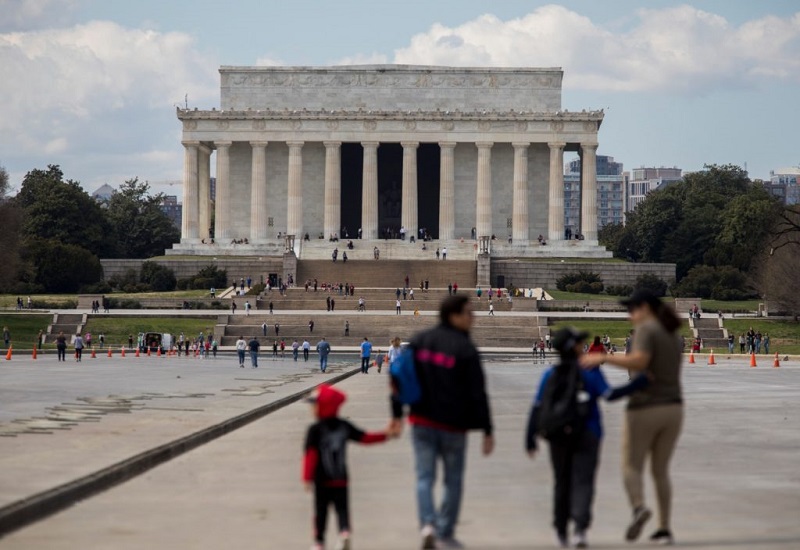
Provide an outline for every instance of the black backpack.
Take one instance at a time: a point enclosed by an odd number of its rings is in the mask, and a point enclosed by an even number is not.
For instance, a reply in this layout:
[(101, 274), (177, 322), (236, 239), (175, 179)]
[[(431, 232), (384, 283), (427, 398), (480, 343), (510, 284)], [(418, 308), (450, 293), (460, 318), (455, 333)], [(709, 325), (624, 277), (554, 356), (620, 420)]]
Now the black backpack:
[(583, 379), (578, 365), (574, 362), (556, 366), (548, 379), (542, 395), (537, 422), (537, 431), (541, 437), (550, 441), (565, 441), (574, 440), (582, 434), (585, 428), (588, 415), (589, 399), (579, 399), (579, 393), (585, 393)]

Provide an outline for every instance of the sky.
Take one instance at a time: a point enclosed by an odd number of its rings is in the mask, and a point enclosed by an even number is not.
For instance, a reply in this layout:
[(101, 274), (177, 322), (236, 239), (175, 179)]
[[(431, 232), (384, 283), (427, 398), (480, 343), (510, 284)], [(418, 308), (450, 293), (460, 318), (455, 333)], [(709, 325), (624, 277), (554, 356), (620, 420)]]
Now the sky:
[(713, 163), (746, 165), (752, 178), (767, 178), (770, 171), (800, 163), (800, 1), (698, 0), (683, 3), (660, 0), (577, 0), (560, 2), (457, 0), (191, 0), (0, 0), (0, 166), (5, 166), (16, 189), (27, 171), (58, 163), (68, 178), (80, 181), (89, 192), (106, 182), (115, 187), (131, 177), (149, 181), (156, 192), (179, 193), (183, 162), (180, 125), (174, 113), (177, 105), (208, 109), (219, 106), (219, 65), (325, 65), (367, 63), (395, 63), (470, 66), (556, 66), (564, 68), (563, 107), (570, 110), (606, 109), (606, 116), (599, 135), (599, 154), (611, 155), (628, 169), (641, 166), (676, 166), (692, 171)]

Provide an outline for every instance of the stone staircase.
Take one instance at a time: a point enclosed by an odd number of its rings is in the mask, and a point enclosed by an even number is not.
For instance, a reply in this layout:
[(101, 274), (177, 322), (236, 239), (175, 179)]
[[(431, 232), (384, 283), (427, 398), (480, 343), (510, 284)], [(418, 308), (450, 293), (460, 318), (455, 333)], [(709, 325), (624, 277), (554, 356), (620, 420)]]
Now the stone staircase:
[[(334, 249), (338, 247), (340, 259), (343, 252), (347, 252), (348, 260), (373, 260), (374, 246), (380, 250), (380, 260), (436, 260), (435, 252), (437, 248), (441, 250), (447, 247), (447, 260), (456, 260), (475, 261), (477, 256), (477, 246), (475, 241), (471, 240), (442, 241), (436, 240), (425, 242), (426, 250), (422, 250), (422, 241), (412, 242), (405, 240), (392, 239), (388, 240), (377, 239), (375, 240), (343, 239), (336, 242), (331, 242), (326, 239), (313, 239), (299, 243), (299, 260), (331, 260), (331, 255)], [(349, 240), (354, 244), (354, 250), (347, 250), (347, 244)]]
[(728, 333), (723, 324), (723, 320), (716, 317), (702, 317), (698, 319), (690, 318), (689, 323), (693, 331), (695, 337), (702, 338), (704, 349), (727, 350), (728, 342)]
[[(288, 314), (272, 316), (262, 314), (246, 316), (237, 314), (221, 316), (215, 329), (215, 336), (222, 346), (233, 346), (240, 335), (248, 339), (256, 335), (265, 348), (270, 348), (275, 338), (274, 323), (280, 323), (280, 338), (285, 341), (288, 349), (295, 338), (301, 343), (307, 337), (313, 348), (323, 335), (334, 346), (357, 347), (366, 335), (375, 347), (385, 351), (391, 338), (397, 336), (406, 341), (416, 332), (433, 326), (439, 321), (436, 315), (415, 316), (408, 314), (396, 316), (365, 313), (357, 315), (322, 312), (314, 315)], [(547, 318), (528, 317), (489, 316), (484, 313), (476, 316), (471, 335), (476, 345), (483, 347), (530, 348), (533, 341), (547, 332)], [(345, 337), (344, 330), (346, 320), (350, 322), (350, 335)], [(309, 334), (308, 323), (312, 318), (315, 324), (313, 333)], [(265, 321), (268, 326), (268, 333), (264, 338), (261, 325)]]
[[(457, 282), (460, 288), (474, 288), (477, 280), (477, 264), (475, 260), (453, 260), (449, 259), (445, 261), (399, 260), (384, 259), (382, 254), (380, 260), (373, 260), (370, 253), (370, 258), (361, 260), (349, 259), (346, 263), (340, 260), (333, 262), (329, 257), (323, 260), (298, 260), (295, 281), (296, 286), (302, 288), (306, 280), (317, 279), (319, 284), (326, 283), (337, 284), (347, 282), (356, 286), (356, 296), (360, 287), (381, 287), (392, 288), (404, 286), (404, 279), (408, 274), (411, 286), (418, 290), (420, 281), (427, 278), (431, 287), (445, 288), (450, 283)], [(342, 251), (340, 247), (340, 259)]]
[(86, 322), (86, 314), (71, 314), (57, 313), (53, 315), (52, 324), (48, 326), (45, 336), (45, 343), (54, 343), (60, 331), (67, 335), (68, 341), (70, 336), (81, 332)]

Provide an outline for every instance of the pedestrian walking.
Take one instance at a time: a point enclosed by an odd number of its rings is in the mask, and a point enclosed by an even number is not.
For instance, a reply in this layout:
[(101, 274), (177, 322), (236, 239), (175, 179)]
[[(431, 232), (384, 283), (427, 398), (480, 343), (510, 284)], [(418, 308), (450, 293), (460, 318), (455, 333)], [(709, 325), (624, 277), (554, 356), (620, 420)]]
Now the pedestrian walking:
[(295, 338), (291, 346), (292, 350), (293, 362), (297, 362), (298, 358), (300, 345), (297, 340)]
[(277, 360), (278, 356), (278, 349), (279, 345), (278, 340), (274, 340), (272, 348), (272, 356), (274, 361)]
[(672, 494), (669, 473), (669, 464), (681, 431), (684, 411), (680, 376), (682, 359), (681, 339), (678, 333), (681, 323), (674, 310), (649, 290), (636, 290), (630, 298), (623, 300), (635, 329), (631, 353), (626, 355), (601, 353), (587, 354), (581, 358), (581, 364), (586, 368), (606, 363), (637, 373), (647, 373), (651, 383), (645, 388), (632, 394), (628, 402), (623, 433), (623, 467), (625, 488), (632, 507), (632, 518), (624, 537), (629, 541), (636, 540), (652, 514), (645, 504), (644, 493), (644, 465), (649, 457), (657, 499), (659, 515), (658, 529), (651, 535), (651, 541), (663, 544), (673, 544), (671, 526)]
[(245, 356), (245, 352), (247, 348), (247, 343), (244, 338), (244, 337), (240, 335), (239, 339), (236, 341), (235, 346), (239, 362), (239, 367), (244, 369)]
[(73, 343), (75, 351), (75, 358), (76, 362), (81, 362), (82, 358), (82, 352), (84, 348), (84, 341), (79, 333), (75, 335)]
[(3, 329), (3, 335), (4, 347), (7, 349), (9, 346), (11, 336), (10, 333), (8, 326), (4, 326)]
[(447, 254), (448, 250), (447, 247), (443, 247), (442, 250), (442, 260), (446, 260), (447, 258)]
[(252, 368), (258, 368), (258, 354), (260, 345), (256, 337), (253, 337), (248, 344), (248, 347), (250, 351), (250, 355)]
[(310, 335), (312, 333), (313, 333), (314, 326), (314, 322), (313, 320), (309, 320), (308, 326)]
[(489, 303), (489, 310), (488, 314), (491, 316), (494, 316), (494, 305), (491, 303)]
[(316, 346), (316, 351), (318, 352), (320, 363), (320, 369), (322, 373), (326, 372), (328, 361), (328, 356), (331, 351), (331, 346), (323, 336)]
[(60, 331), (56, 339), (57, 355), (59, 361), (65, 361), (67, 342), (66, 337), (62, 331)]
[(306, 362), (309, 360), (310, 344), (308, 340), (304, 338), (302, 345), (304, 361)]
[[(438, 548), (437, 540), (447, 547), (461, 547), (455, 536), (455, 529), (458, 522), (464, 476), (467, 430), (481, 429), (484, 434), (482, 448), (484, 456), (491, 454), (494, 447), (493, 430), (483, 371), (479, 354), (469, 335), (474, 320), (467, 296), (445, 298), (440, 307), (440, 324), (413, 337), (409, 345), (409, 353), (413, 354), (414, 361), (410, 368), (414, 369), (421, 393), (419, 400), (410, 405), (409, 422), (412, 426), (412, 438), (416, 464), (418, 516), (423, 549)], [(403, 424), (402, 379), (393, 375), (392, 412), (391, 435), (400, 435)], [(443, 463), (444, 495), (441, 507), (437, 510), (432, 499), (438, 461)]]
[(368, 374), (369, 365), (372, 347), (372, 345), (366, 336), (363, 341), (360, 345), (361, 369), (361, 374)]
[(231, 310), (232, 314), (236, 315), (235, 314), (237, 307), (235, 301), (232, 300), (231, 303)]
[(398, 298), (398, 300), (396, 300), (396, 315), (401, 315), (401, 310), (402, 304), (401, 306), (401, 302)]

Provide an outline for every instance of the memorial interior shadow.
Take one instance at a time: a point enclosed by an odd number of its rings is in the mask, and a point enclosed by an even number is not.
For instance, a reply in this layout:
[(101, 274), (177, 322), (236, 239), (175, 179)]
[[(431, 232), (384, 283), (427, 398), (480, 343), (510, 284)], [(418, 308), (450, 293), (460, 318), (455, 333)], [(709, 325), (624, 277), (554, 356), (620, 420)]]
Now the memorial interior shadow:
[(341, 148), (341, 228), (339, 234), (341, 238), (346, 238), (345, 231), (349, 234), (349, 238), (353, 239), (357, 237), (357, 232), (361, 224), (362, 188), (363, 160), (363, 146), (359, 143), (342, 143)]

